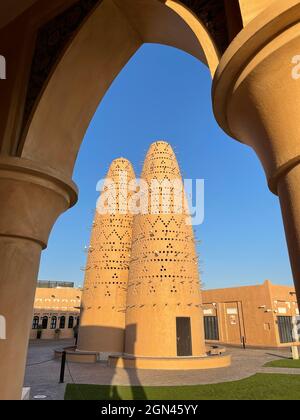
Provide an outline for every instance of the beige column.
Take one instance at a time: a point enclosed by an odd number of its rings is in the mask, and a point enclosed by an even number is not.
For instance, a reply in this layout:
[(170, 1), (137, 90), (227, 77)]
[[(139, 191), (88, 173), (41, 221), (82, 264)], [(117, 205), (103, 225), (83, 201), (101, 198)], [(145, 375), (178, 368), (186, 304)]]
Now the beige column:
[(278, 181), (278, 190), (281, 206), (285, 229), (288, 245), (290, 258), (297, 291), (298, 301), (300, 296), (300, 165), (297, 165)]
[[(40, 168), (32, 162), (24, 159), (0, 157), (0, 311), (2, 330), (0, 342), (0, 400), (20, 399), (23, 382), (28, 342), (32, 319), (34, 297), (41, 252), (46, 247), (50, 231), (58, 216), (75, 203), (77, 198), (77, 194), (75, 185), (54, 174), (50, 169)], [(5, 325), (6, 339), (2, 339)]]
[(272, 192), (279, 195), (294, 278), (300, 305), (300, 78), (296, 66), (296, 56), (300, 54), (300, 2), (296, 0), (278, 0), (268, 9), (252, 21), (236, 38), (223, 57), (214, 79), (213, 96), (215, 115), (221, 127), (231, 136), (253, 148), (261, 161), (265, 171), (269, 187)]

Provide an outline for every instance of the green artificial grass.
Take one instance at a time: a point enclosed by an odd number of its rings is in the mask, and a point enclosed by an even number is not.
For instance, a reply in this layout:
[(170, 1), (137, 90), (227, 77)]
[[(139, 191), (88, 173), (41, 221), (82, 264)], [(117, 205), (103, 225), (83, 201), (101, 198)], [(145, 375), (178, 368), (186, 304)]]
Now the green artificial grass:
[(265, 365), (265, 367), (282, 368), (289, 368), (293, 369), (298, 368), (300, 369), (300, 360), (286, 359), (279, 359), (281, 360), (277, 360), (270, 362)]
[(166, 400), (300, 400), (300, 375), (259, 374), (257, 374), (249, 378), (243, 380), (232, 382), (209, 385), (187, 386), (163, 387), (140, 387), (85, 385), (67, 384), (65, 395), (65, 400)]

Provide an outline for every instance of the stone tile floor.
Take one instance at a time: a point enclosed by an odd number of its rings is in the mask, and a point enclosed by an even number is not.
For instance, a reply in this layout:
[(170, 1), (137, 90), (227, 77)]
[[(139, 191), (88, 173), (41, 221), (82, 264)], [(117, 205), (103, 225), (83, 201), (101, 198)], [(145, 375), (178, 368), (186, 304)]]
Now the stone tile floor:
[[(100, 363), (92, 365), (68, 363), (66, 367), (65, 383), (71, 383), (113, 385), (139, 385), (148, 386), (155, 385), (159, 386), (190, 385), (208, 384), (238, 380), (260, 373), (300, 374), (300, 369), (290, 369), (263, 368), (263, 364), (281, 357), (290, 357), (290, 349), (278, 350), (262, 350), (229, 348), (228, 352), (232, 355), (232, 366), (228, 368), (200, 371), (150, 371), (144, 370), (140, 371), (108, 368), (106, 364)], [(31, 398), (37, 395), (44, 395), (49, 400), (63, 400), (66, 384), (59, 384), (60, 362), (53, 359), (53, 350), (65, 346), (72, 345), (71, 341), (40, 341), (30, 343), (29, 347), (27, 365), (24, 386), (31, 387)]]

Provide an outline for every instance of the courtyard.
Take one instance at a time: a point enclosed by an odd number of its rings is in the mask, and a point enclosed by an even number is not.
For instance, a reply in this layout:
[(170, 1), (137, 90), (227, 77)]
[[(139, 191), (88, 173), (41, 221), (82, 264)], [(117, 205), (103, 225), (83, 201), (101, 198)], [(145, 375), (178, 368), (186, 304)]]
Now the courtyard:
[[(42, 396), (46, 400), (83, 399), (110, 399), (114, 400), (125, 399), (220, 399), (300, 399), (300, 370), (289, 363), (290, 349), (277, 350), (249, 349), (228, 348), (229, 352), (232, 356), (232, 366), (225, 369), (198, 371), (158, 371), (114, 369), (108, 368), (104, 362), (91, 365), (70, 363), (66, 364), (65, 384), (59, 384), (60, 362), (53, 357), (53, 350), (73, 343), (69, 341), (48, 341), (32, 341), (29, 346), (24, 387), (31, 387), (31, 399)], [(272, 361), (285, 361), (284, 365), (293, 367), (264, 367)]]

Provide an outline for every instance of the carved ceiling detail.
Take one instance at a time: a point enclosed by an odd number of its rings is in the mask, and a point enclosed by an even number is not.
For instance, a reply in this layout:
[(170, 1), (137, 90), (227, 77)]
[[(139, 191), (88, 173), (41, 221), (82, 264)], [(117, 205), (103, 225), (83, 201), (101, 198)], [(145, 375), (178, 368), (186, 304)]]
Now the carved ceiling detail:
[(58, 61), (62, 53), (84, 20), (91, 12), (96, 5), (102, 2), (102, 0), (79, 0), (65, 11), (48, 22), (42, 27), (38, 31), (34, 55), (33, 58), (28, 86), (23, 121), (25, 126), (30, 116), (36, 102), (42, 91), (45, 84), (55, 65)]

